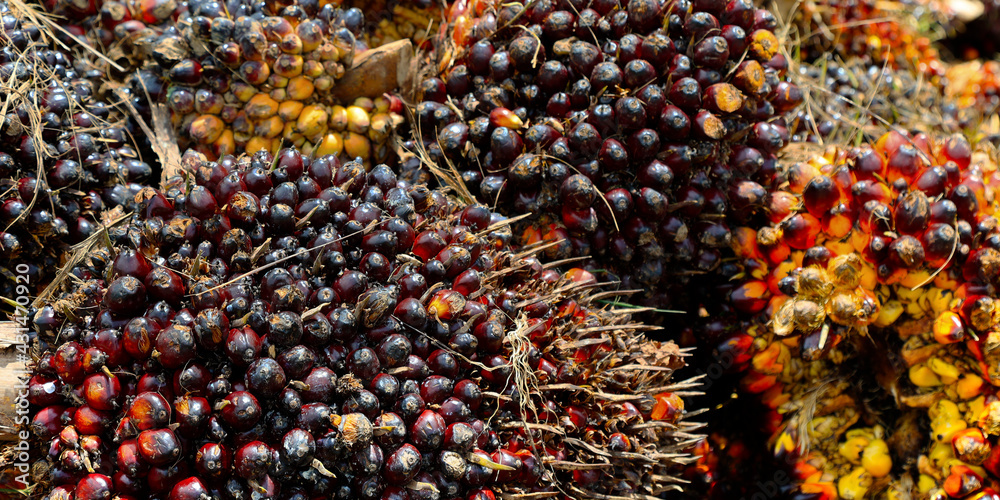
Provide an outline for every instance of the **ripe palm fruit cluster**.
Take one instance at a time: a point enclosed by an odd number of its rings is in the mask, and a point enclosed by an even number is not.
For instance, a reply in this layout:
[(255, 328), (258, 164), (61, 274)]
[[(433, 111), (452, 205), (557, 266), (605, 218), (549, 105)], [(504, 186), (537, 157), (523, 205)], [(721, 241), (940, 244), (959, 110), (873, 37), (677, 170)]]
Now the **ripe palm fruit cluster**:
[(785, 122), (776, 116), (797, 106), (802, 96), (797, 87), (781, 80), (788, 65), (773, 31), (777, 23), (770, 13), (745, 0), (660, 2), (656, 0), (544, 1), (531, 3), (455, 3), (451, 8), (453, 48), (441, 50), (444, 71), (422, 84), (422, 102), (415, 108), (417, 136), (410, 145), (447, 172), (453, 166), (474, 197), (508, 215), (533, 214), (533, 219), (519, 225), (518, 238), (524, 243), (562, 240), (545, 254), (550, 258), (581, 256), (609, 257), (596, 267), (614, 271), (629, 288), (646, 288), (657, 306), (667, 305), (666, 282), (678, 280), (668, 269), (675, 264), (699, 273), (717, 268), (730, 235), (722, 216), (731, 210), (744, 211), (760, 201), (774, 165), (774, 155), (790, 137)]
[(4, 183), (0, 198), (0, 296), (16, 298), (14, 264), (23, 263), (30, 269), (25, 278), (33, 285), (44, 285), (54, 274), (65, 250), (96, 232), (102, 211), (131, 203), (133, 197), (153, 175), (153, 168), (141, 159), (133, 144), (134, 132), (124, 113), (111, 104), (101, 87), (106, 75), (83, 48), (70, 39), (55, 40), (47, 28), (34, 23), (30, 17), (3, 1), (0, 5), (2, 37), (0, 44), (0, 75), (5, 83), (0, 92), (6, 113), (0, 124), (0, 182)]
[[(80, 13), (87, 16), (95, 37), (104, 43), (122, 46), (122, 59), (142, 68), (128, 83), (138, 97), (147, 96), (168, 106), (171, 126), (178, 131), (180, 150), (190, 147), (212, 158), (236, 153), (263, 150), (275, 152), (284, 145), (319, 155), (338, 154), (349, 160), (360, 157), (367, 162), (381, 162), (390, 156), (389, 140), (394, 126), (400, 121), (400, 103), (383, 97), (343, 102), (335, 98), (336, 84), (365, 46), (357, 41), (365, 26), (364, 13), (358, 8), (342, 9), (333, 4), (235, 1), (226, 3), (204, 1), (180, 2), (165, 0), (132, 3), (109, 0)], [(76, 9), (76, 5), (60, 5), (56, 12)], [(139, 102), (137, 107), (149, 113), (149, 105)]]
[[(893, 68), (906, 68), (931, 77), (942, 77), (946, 65), (941, 60), (932, 39), (943, 33), (929, 33), (920, 26), (925, 25), (943, 27), (948, 25), (952, 12), (946, 2), (926, 1), (879, 2), (874, 0), (853, 0), (845, 2), (825, 0), (815, 0), (801, 3), (792, 14), (794, 23), (798, 26), (802, 40), (801, 47), (805, 60), (810, 60), (831, 52), (839, 54), (846, 58), (854, 57), (877, 66), (886, 65)], [(911, 15), (902, 16), (897, 13), (901, 10), (907, 10)]]
[[(891, 131), (870, 147), (836, 150), (788, 168), (783, 189), (770, 193), (769, 224), (756, 231), (747, 227), (734, 230), (734, 248), (744, 265), (743, 281), (730, 295), (735, 309), (757, 316), (723, 343), (719, 349), (739, 353), (737, 361), (745, 370), (741, 386), (774, 410), (776, 455), (789, 455), (802, 493), (822, 493), (821, 498), (860, 498), (862, 492), (906, 490), (907, 480), (932, 498), (996, 495), (987, 486), (1000, 469), (990, 464), (990, 407), (997, 378), (994, 300), (990, 296), (997, 279), (997, 232), (994, 195), (998, 179), (996, 158), (988, 145), (973, 146), (960, 134), (936, 141), (922, 134), (906, 135)], [(878, 460), (908, 464), (891, 475), (865, 465), (865, 449), (879, 438), (890, 445), (878, 444)], [(875, 400), (892, 408), (894, 420), (884, 421), (885, 437), (871, 429), (880, 412), (868, 407)], [(869, 384), (884, 392), (875, 398), (865, 397), (859, 389)], [(844, 374), (859, 363), (867, 371)], [(819, 408), (838, 408), (829, 418)], [(920, 422), (929, 422), (930, 433), (921, 430)]]
[(698, 438), (695, 425), (684, 422), (683, 391), (693, 384), (670, 381), (685, 354), (674, 345), (645, 341), (626, 313), (600, 305), (594, 275), (576, 268), (562, 275), (541, 265), (529, 252), (513, 253), (507, 223), (483, 205), (462, 205), (435, 191), (400, 183), (384, 164), (367, 171), (358, 161), (341, 165), (334, 155), (312, 158), (287, 148), (274, 158), (268, 152), (211, 162), (191, 151), (185, 155), (188, 179), (176, 179), (166, 191), (144, 190), (134, 218), (109, 230), (107, 244), (93, 247), (60, 296), (33, 314), (38, 337), (62, 342), (41, 356), (29, 385), (33, 430), (46, 454), (34, 468), (43, 472), (48, 499), (229, 498), (494, 498), (502, 492), (546, 496), (557, 489), (576, 497), (655, 495), (677, 487), (670, 474), (686, 459), (683, 448)]

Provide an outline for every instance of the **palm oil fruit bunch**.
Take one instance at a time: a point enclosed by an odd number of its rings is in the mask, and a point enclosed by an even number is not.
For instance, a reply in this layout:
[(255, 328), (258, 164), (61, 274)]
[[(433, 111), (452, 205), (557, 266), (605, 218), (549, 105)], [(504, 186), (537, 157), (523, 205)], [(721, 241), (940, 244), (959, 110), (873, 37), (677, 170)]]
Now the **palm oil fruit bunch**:
[(627, 313), (601, 305), (594, 275), (578, 268), (561, 274), (543, 267), (533, 255), (511, 251), (509, 226), (482, 204), (463, 205), (436, 191), (399, 182), (388, 167), (339, 162), (334, 155), (311, 158), (289, 148), (273, 157), (267, 152), (212, 162), (192, 151), (185, 154), (186, 179), (175, 179), (166, 191), (145, 190), (133, 219), (109, 229), (107, 243), (95, 245), (56, 298), (33, 313), (36, 333), (54, 347), (40, 356), (30, 383), (31, 427), (43, 453), (35, 470), (45, 470), (45, 499), (193, 499), (335, 498), (339, 499), (462, 498), (489, 500), (501, 494), (547, 495), (558, 490), (575, 497), (654, 495), (677, 488), (671, 474), (686, 460), (685, 448), (698, 437), (696, 424), (686, 423), (683, 393), (695, 383), (670, 381), (686, 355), (672, 343), (647, 342)]
[(88, 58), (84, 49), (70, 39), (57, 40), (48, 27), (34, 24), (26, 14), (5, 2), (0, 4), (0, 77), (5, 83), (0, 91), (6, 113), (0, 124), (0, 180), (3, 184), (0, 198), (0, 296), (13, 298), (23, 294), (15, 291), (15, 264), (25, 264), (29, 270), (20, 283), (26, 279), (33, 286), (43, 286), (53, 277), (65, 250), (96, 232), (101, 212), (131, 202), (133, 197), (153, 175), (152, 167), (143, 161), (132, 145), (134, 134), (124, 114), (112, 105), (100, 88), (107, 75)]
[(521, 243), (562, 240), (545, 254), (550, 259), (593, 255), (631, 288), (645, 288), (659, 307), (666, 304), (665, 284), (678, 281), (669, 266), (707, 272), (717, 267), (731, 234), (722, 216), (733, 210), (750, 211), (760, 202), (778, 151), (790, 138), (784, 120), (775, 117), (795, 107), (802, 98), (798, 88), (781, 79), (788, 65), (775, 34), (776, 18), (748, 1), (546, 0), (529, 3), (454, 3), (449, 11), (454, 47), (440, 49), (445, 67), (439, 77), (427, 79), (421, 84), (422, 100), (414, 109), (416, 137), (410, 145), (445, 172), (454, 167), (473, 196), (508, 215), (534, 214), (516, 230)]
[(401, 102), (382, 97), (342, 101), (334, 97), (336, 86), (363, 47), (357, 40), (365, 26), (365, 15), (359, 8), (342, 9), (331, 3), (233, 0), (229, 2), (154, 0), (133, 3), (110, 0), (90, 9), (100, 11), (90, 16), (97, 38), (121, 45), (124, 59), (143, 69), (129, 78), (129, 85), (136, 94), (167, 104), (173, 129), (177, 130), (182, 150), (191, 147), (214, 159), (227, 154), (265, 150), (275, 153), (281, 146), (293, 146), (315, 155), (342, 154), (345, 159), (361, 158), (367, 162), (380, 162), (389, 158), (392, 129), (400, 120)]
[[(949, 20), (951, 11), (945, 2), (917, 0), (905, 0), (898, 2), (880, 2), (873, 0), (851, 0), (846, 2), (826, 0), (810, 0), (798, 5), (793, 15), (793, 22), (797, 24), (803, 37), (802, 50), (804, 60), (809, 61), (832, 51), (846, 58), (857, 57), (874, 65), (910, 69), (930, 77), (942, 77), (946, 66), (941, 60), (932, 40), (937, 34), (923, 31), (922, 26), (945, 27)], [(907, 9), (908, 15), (900, 15), (899, 10)]]
[[(773, 410), (782, 430), (775, 450), (781, 454), (797, 450), (804, 429), (826, 426), (815, 411), (788, 411), (811, 393), (822, 400), (831, 373), (839, 373), (842, 381), (867, 377), (885, 392), (875, 398), (851, 397), (844, 407), (865, 416), (863, 401), (891, 398), (890, 406), (905, 413), (884, 426), (891, 430), (889, 460), (904, 463), (923, 452), (917, 474), (909, 474), (924, 494), (938, 486), (955, 499), (978, 491), (989, 467), (978, 458), (963, 451), (975, 440), (952, 445), (953, 432), (968, 427), (950, 416), (957, 413), (974, 423), (993, 399), (997, 378), (995, 301), (992, 297), (997, 281), (1000, 239), (994, 214), (997, 177), (995, 157), (988, 146), (973, 147), (962, 134), (935, 141), (923, 134), (889, 132), (872, 146), (835, 150), (788, 168), (782, 189), (769, 194), (770, 225), (757, 230), (745, 226), (734, 230), (734, 248), (743, 265), (742, 282), (733, 289), (730, 302), (737, 310), (754, 316), (739, 333), (720, 343), (720, 351), (739, 352), (743, 391), (756, 395)], [(886, 480), (859, 461), (842, 461), (851, 445), (844, 444), (838, 455), (823, 452), (829, 463), (800, 455), (819, 471), (840, 470), (840, 479), (820, 481), (856, 492), (858, 488), (895, 491), (898, 475)], [(839, 418), (830, 442), (854, 439), (846, 419)], [(873, 369), (845, 377), (842, 372), (857, 364)], [(930, 423), (930, 437), (923, 435), (911, 420)], [(978, 484), (965, 471), (974, 471)]]

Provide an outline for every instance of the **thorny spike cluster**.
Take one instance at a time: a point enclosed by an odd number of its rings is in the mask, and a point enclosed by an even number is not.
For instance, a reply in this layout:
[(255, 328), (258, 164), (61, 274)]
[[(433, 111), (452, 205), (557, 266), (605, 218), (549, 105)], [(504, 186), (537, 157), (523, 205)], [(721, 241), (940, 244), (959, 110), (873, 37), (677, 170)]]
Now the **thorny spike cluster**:
[(138, 499), (463, 498), (493, 500), (498, 493), (527, 494), (559, 489), (575, 498), (658, 494), (678, 487), (671, 475), (682, 462), (697, 425), (686, 423), (682, 396), (691, 383), (670, 383), (671, 372), (682, 366), (684, 353), (674, 345), (646, 341), (627, 315), (600, 305), (592, 274), (578, 269), (561, 275), (540, 265), (530, 253), (510, 252), (511, 230), (483, 205), (460, 205), (438, 192), (401, 183), (384, 164), (367, 171), (356, 161), (341, 165), (333, 155), (310, 159), (293, 150), (283, 150), (275, 159), (268, 152), (210, 163), (191, 151), (184, 158), (189, 176), (164, 192), (144, 190), (136, 217), (109, 230), (111, 245), (92, 248), (62, 295), (32, 316), (40, 339), (63, 343), (42, 355), (28, 388), (34, 416), (31, 427), (46, 453), (35, 467), (37, 481), (48, 486), (47, 500)]
[[(400, 101), (382, 97), (342, 102), (334, 98), (337, 82), (365, 47), (356, 40), (364, 27), (364, 14), (357, 8), (343, 10), (331, 3), (234, 0), (228, 2), (156, 0), (129, 2), (112, 0), (91, 4), (82, 12), (71, 2), (60, 2), (55, 10), (88, 16), (87, 24), (103, 44), (121, 46), (120, 63), (143, 68), (129, 80), (134, 93), (168, 105), (171, 126), (179, 131), (181, 151), (190, 146), (213, 159), (228, 154), (266, 150), (275, 152), (284, 145), (319, 155), (340, 154), (349, 159), (361, 158), (367, 163), (385, 161), (391, 154), (389, 140), (394, 126), (399, 122)], [(149, 106), (139, 97), (136, 107), (150, 115)]]
[[(998, 432), (995, 388), (1000, 382), (997, 355), (997, 303), (993, 298), (1000, 273), (1000, 235), (994, 214), (998, 177), (996, 151), (982, 143), (974, 149), (961, 134), (935, 141), (923, 134), (909, 136), (891, 131), (871, 146), (829, 152), (788, 169), (783, 190), (772, 192), (768, 214), (772, 224), (756, 231), (747, 227), (734, 230), (734, 249), (744, 265), (743, 282), (731, 292), (735, 309), (759, 316), (719, 346), (745, 373), (741, 386), (772, 409), (775, 454), (792, 464), (802, 493), (824, 498), (861, 498), (867, 493), (882, 492), (895, 499), (910, 486), (930, 498), (998, 495), (990, 486), (1000, 475), (1000, 454), (991, 452)], [(867, 377), (882, 395), (874, 399), (863, 393), (865, 383), (847, 383), (858, 376)], [(877, 428), (886, 394), (896, 419)], [(919, 427), (923, 418), (930, 422), (928, 434)], [(855, 368), (858, 358), (866, 360), (861, 371)]]
[(423, 81), (421, 102), (414, 111), (419, 136), (406, 146), (447, 171), (453, 166), (474, 197), (508, 215), (535, 214), (517, 233), (523, 243), (563, 240), (545, 253), (550, 259), (593, 255), (630, 289), (648, 289), (647, 305), (668, 306), (667, 282), (685, 282), (669, 271), (672, 264), (700, 273), (716, 269), (731, 234), (722, 217), (758, 203), (774, 167), (774, 155), (790, 138), (784, 121), (776, 116), (795, 107), (802, 98), (798, 88), (781, 79), (788, 66), (775, 33), (775, 17), (745, 0), (719, 1), (597, 0), (591, 1), (545, 0), (530, 3), (459, 2), (449, 9), (454, 49), (441, 51), (444, 67), (440, 77)]
[[(152, 177), (153, 170), (133, 147), (134, 130), (120, 111), (108, 103), (101, 87), (107, 75), (90, 61), (93, 56), (71, 40), (54, 40), (46, 27), (37, 25), (26, 12), (14, 11), (7, 2), (0, 2), (0, 40), (0, 78), (4, 82), (0, 94), (6, 113), (0, 126), (0, 229), (0, 297), (17, 297), (13, 263), (26, 263), (30, 271), (23, 277), (33, 285), (46, 284), (61, 263), (60, 256), (69, 246), (85, 239), (95, 231), (101, 211), (128, 204)], [(81, 52), (75, 55), (63, 47), (73, 47)]]

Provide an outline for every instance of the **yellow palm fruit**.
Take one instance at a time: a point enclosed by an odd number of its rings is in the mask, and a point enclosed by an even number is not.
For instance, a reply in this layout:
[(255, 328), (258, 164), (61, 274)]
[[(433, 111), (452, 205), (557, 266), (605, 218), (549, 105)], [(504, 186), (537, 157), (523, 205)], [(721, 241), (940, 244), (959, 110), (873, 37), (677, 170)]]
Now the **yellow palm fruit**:
[(941, 380), (925, 363), (919, 363), (910, 367), (908, 373), (911, 383), (918, 387), (933, 387), (943, 385)]
[(274, 138), (282, 134), (284, 123), (279, 116), (273, 116), (269, 118), (258, 122), (255, 128), (255, 135), (267, 138)]
[(316, 147), (313, 154), (317, 156), (332, 155), (338, 155), (343, 151), (344, 147), (343, 139), (340, 133), (327, 133)]
[(888, 474), (892, 466), (892, 462), (887, 443), (881, 439), (874, 439), (864, 450), (861, 457), (861, 464), (868, 473), (875, 477), (883, 477)]
[(925, 317), (925, 311), (920, 302), (916, 301), (906, 303), (905, 311), (910, 317), (910, 319), (919, 319)]
[(961, 374), (957, 367), (937, 357), (929, 359), (926, 365), (936, 374), (937, 374), (943, 384), (950, 384), (956, 382)]
[(227, 128), (212, 145), (213, 151), (217, 157), (228, 155), (235, 154), (236, 150), (236, 145), (233, 131)]
[(367, 133), (370, 123), (370, 117), (368, 112), (362, 107), (353, 105), (346, 108), (347, 120), (347, 129), (352, 132), (359, 134), (363, 134)]
[(221, 135), (225, 127), (225, 123), (218, 117), (213, 115), (203, 115), (198, 117), (192, 122), (188, 128), (190, 136), (200, 144), (210, 144), (216, 141)]
[(344, 149), (349, 158), (353, 159), (359, 157), (366, 161), (370, 157), (371, 151), (371, 144), (367, 137), (353, 132), (348, 132), (344, 140)]
[(978, 416), (982, 414), (986, 407), (986, 395), (980, 395), (966, 404), (967, 408), (966, 414), (972, 416)]
[(932, 424), (931, 429), (932, 437), (938, 441), (949, 442), (955, 434), (967, 428), (966, 421), (959, 419), (940, 422), (937, 426)]
[(898, 283), (901, 287), (905, 287), (907, 289), (911, 289), (922, 285), (929, 282), (930, 274), (927, 270), (920, 269), (918, 270), (910, 270)]
[(904, 306), (899, 300), (891, 300), (882, 304), (883, 306), (879, 314), (876, 318), (873, 324), (879, 327), (887, 327), (895, 323), (904, 311)]
[(311, 97), (315, 91), (315, 86), (310, 79), (304, 76), (300, 76), (290, 79), (286, 88), (287, 98), (294, 101), (304, 101)]
[(946, 462), (954, 458), (953, 450), (950, 442), (942, 442), (938, 441), (933, 444), (930, 451), (927, 455), (932, 467), (938, 470), (941, 470)]
[(339, 131), (344, 131), (348, 124), (348, 119), (347, 110), (344, 106), (335, 105), (330, 108), (329, 115), (329, 125), (332, 130)]
[(319, 138), (327, 131), (327, 125), (328, 115), (321, 105), (310, 105), (303, 108), (296, 122), (296, 129), (307, 139)]
[(913, 290), (908, 287), (892, 287), (900, 301), (907, 302), (915, 302), (919, 300), (920, 296), (924, 294), (924, 290), (920, 289)]
[(935, 313), (939, 314), (947, 310), (950, 306), (953, 296), (952, 292), (939, 288), (935, 287), (930, 289), (926, 295), (928, 299), (930, 306)]
[(258, 136), (253, 136), (247, 143), (245, 148), (248, 154), (251, 154), (258, 151), (272, 151), (273, 140), (271, 139)]
[(293, 100), (291, 101), (286, 101), (281, 103), (278, 110), (278, 115), (288, 126), (288, 122), (292, 122), (296, 120), (304, 107), (303, 103), (298, 101)]
[(984, 380), (976, 374), (965, 374), (957, 381), (956, 390), (958, 397), (965, 400), (974, 398), (980, 395), (984, 385)]
[(863, 452), (870, 442), (870, 441), (867, 437), (857, 437), (849, 438), (840, 444), (838, 451), (841, 455), (853, 464), (860, 464), (861, 458)]
[(869, 488), (871, 487), (873, 480), (872, 476), (862, 467), (857, 467), (848, 474), (840, 478), (837, 483), (837, 490), (840, 497), (845, 500), (859, 500), (865, 498)]
[(961, 413), (956, 403), (945, 399), (942, 399), (935, 402), (928, 410), (928, 416), (931, 420), (932, 427), (937, 422), (959, 419), (961, 417)]
[(929, 492), (937, 486), (935, 479), (930, 476), (923, 474), (921, 474), (918, 479), (917, 484), (917, 489), (920, 493), (925, 494)]
[(248, 118), (255, 121), (266, 119), (278, 113), (279, 103), (268, 94), (258, 93), (251, 98), (247, 103), (244, 109)]

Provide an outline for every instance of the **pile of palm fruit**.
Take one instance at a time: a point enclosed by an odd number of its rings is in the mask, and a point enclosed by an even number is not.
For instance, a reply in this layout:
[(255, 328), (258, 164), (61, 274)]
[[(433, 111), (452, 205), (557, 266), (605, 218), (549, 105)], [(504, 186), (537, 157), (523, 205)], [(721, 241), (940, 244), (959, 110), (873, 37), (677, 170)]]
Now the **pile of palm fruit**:
[[(796, 2), (791, 11), (742, 0), (326, 1), (10, 0), (2, 5), (3, 144), (0, 148), (2, 307), (27, 317), (32, 360), (28, 383), (30, 475), (0, 474), (0, 495), (56, 500), (339, 498), (407, 499), (652, 498), (1000, 498), (999, 318), (1000, 234), (994, 212), (998, 170), (995, 64), (962, 46), (962, 24), (948, 2)], [(17, 309), (17, 294), (27, 294), (31, 306)], [(16, 286), (24, 268), (32, 286)]]

